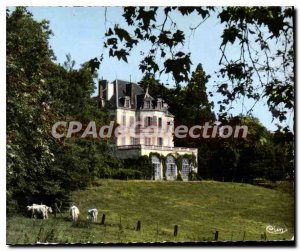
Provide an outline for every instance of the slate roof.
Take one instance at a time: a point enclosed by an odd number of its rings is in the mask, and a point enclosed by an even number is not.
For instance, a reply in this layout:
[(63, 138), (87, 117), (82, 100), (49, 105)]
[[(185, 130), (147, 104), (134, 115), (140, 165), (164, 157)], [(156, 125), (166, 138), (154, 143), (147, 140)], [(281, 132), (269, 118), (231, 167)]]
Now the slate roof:
[[(124, 106), (125, 98), (126, 96), (130, 97), (131, 103), (131, 108), (127, 108), (130, 109), (138, 110), (142, 109), (145, 96), (145, 93), (143, 89), (136, 83), (134, 83), (117, 79), (112, 82), (114, 85), (114, 93), (110, 100), (111, 103), (113, 108), (117, 108), (117, 102), (118, 101), (118, 107), (122, 107), (122, 108), (126, 109)], [(151, 95), (147, 94), (147, 95), (150, 99), (152, 103), (153, 107), (156, 107), (157, 101), (156, 99), (151, 96)], [(166, 109), (165, 111), (166, 115), (170, 116), (174, 116)], [(118, 99), (116, 102), (116, 96), (118, 96)], [(117, 85), (117, 89), (116, 91), (116, 87)]]

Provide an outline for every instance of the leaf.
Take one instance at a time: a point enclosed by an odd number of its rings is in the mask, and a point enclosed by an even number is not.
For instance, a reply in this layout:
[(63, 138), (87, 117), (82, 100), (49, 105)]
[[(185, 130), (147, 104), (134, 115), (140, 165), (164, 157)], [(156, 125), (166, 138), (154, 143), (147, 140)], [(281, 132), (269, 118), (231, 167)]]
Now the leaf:
[(91, 69), (92, 74), (96, 69), (99, 69), (100, 65), (100, 61), (96, 58), (92, 59), (89, 61), (89, 66)]
[(127, 55), (128, 55), (130, 54), (123, 49), (116, 51), (114, 51), (114, 56), (117, 56), (118, 60), (122, 60), (121, 59), (127, 63)]
[(201, 7), (197, 7), (196, 10), (198, 13), (199, 14), (201, 15), (203, 19), (207, 17), (206, 16), (210, 15), (209, 14), (209, 11), (207, 10), (205, 10)]
[(249, 33), (251, 34), (255, 34), (255, 32), (250, 29), (248, 29)]
[(231, 28), (224, 29), (223, 34), (221, 37), (223, 38), (222, 45), (228, 44), (227, 43), (228, 41), (232, 43), (232, 45), (235, 41), (236, 37), (239, 37), (241, 40), (242, 35), (240, 34), (238, 29), (233, 26), (229, 27)]
[(221, 23), (226, 22), (228, 22), (230, 20), (231, 16), (228, 11), (223, 9), (222, 11), (218, 16), (220, 17), (221, 21)]
[(110, 36), (114, 34), (111, 28), (110, 27), (107, 33), (105, 33), (105, 36)]
[(107, 40), (107, 44), (109, 45), (113, 45), (117, 44), (117, 40), (118, 42), (117, 38), (110, 38)]
[(173, 41), (176, 43), (174, 44), (183, 43), (185, 38), (183, 31), (179, 30), (177, 30), (173, 35)]
[(114, 29), (115, 30), (115, 34), (118, 36), (121, 41), (123, 41), (124, 38), (126, 41), (130, 41), (131, 39), (131, 38), (128, 32), (125, 30), (121, 28), (120, 28), (116, 25)]
[(180, 51), (176, 53), (175, 56), (178, 57), (182, 57), (186, 54)]
[(155, 43), (157, 37), (153, 35), (149, 37), (149, 40), (153, 43)]

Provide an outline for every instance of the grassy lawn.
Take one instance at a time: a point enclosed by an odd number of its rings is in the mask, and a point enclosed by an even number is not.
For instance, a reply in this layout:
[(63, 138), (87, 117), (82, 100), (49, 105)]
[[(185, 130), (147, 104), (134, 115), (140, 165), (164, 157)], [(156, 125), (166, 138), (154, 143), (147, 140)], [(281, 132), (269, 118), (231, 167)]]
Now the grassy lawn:
[[(266, 233), (267, 240), (279, 240), (290, 239), (294, 233), (294, 196), (282, 189), (270, 189), (246, 184), (234, 183), (226, 183), (210, 181), (191, 182), (124, 181), (116, 180), (97, 180), (93, 185), (84, 190), (73, 192), (72, 199), (81, 211), (80, 222), (73, 226), (66, 211), (62, 217), (55, 218), (51, 215), (48, 220), (32, 219), (21, 216), (12, 217), (7, 219), (7, 244), (23, 244), (41, 242), (72, 243), (88, 243), (111, 242), (115, 243), (138, 242), (149, 242), (176, 241), (180, 242), (209, 241), (213, 240), (215, 232), (219, 231), (219, 241), (259, 240), (269, 224), (277, 228), (287, 228), (287, 232), (283, 234), (274, 234)], [(99, 209), (98, 222), (101, 221), (102, 214), (106, 215), (105, 225), (86, 223), (87, 209), (95, 207)], [(135, 231), (138, 219), (141, 221), (141, 231)], [(178, 225), (178, 235), (173, 237), (174, 225)]]

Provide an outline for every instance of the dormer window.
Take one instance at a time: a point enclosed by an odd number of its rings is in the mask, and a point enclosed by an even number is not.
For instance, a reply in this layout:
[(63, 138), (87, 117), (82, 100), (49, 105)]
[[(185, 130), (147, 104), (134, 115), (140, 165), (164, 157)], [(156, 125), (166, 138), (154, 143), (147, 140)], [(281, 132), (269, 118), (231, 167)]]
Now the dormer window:
[(157, 99), (157, 109), (160, 110), (162, 109), (162, 100), (161, 99)]
[(151, 97), (148, 92), (148, 88), (147, 87), (146, 92), (144, 96), (143, 105), (143, 109), (153, 109), (152, 105), (152, 101), (155, 99)]
[(157, 105), (157, 108), (160, 109), (162, 108), (162, 105), (160, 100)]
[(149, 101), (145, 101), (144, 104), (144, 109), (150, 109), (151, 107), (151, 102)]
[(127, 108), (131, 108), (130, 103), (130, 98), (129, 97), (125, 97), (124, 107)]

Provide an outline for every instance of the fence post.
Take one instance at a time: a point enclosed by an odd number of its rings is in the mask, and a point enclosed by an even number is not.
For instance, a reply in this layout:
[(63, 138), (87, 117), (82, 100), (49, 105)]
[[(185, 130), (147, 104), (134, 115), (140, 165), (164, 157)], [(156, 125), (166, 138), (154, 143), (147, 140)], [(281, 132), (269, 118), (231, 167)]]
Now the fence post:
[(122, 223), (121, 214), (120, 217), (119, 229), (122, 230)]
[(178, 225), (175, 225), (174, 228), (174, 236), (176, 237), (178, 233)]
[(261, 240), (262, 240), (266, 241), (267, 239), (266, 232), (265, 232), (261, 234)]
[(105, 223), (105, 221), (106, 215), (104, 214), (103, 213), (101, 223), (99, 224), (104, 225)]
[(218, 239), (219, 231), (216, 231), (215, 233), (214, 240), (217, 241), (218, 241)]
[(243, 236), (243, 242), (245, 240), (246, 232), (247, 231), (244, 231)]
[(140, 219), (137, 223), (136, 231), (140, 231), (141, 229), (141, 223)]

